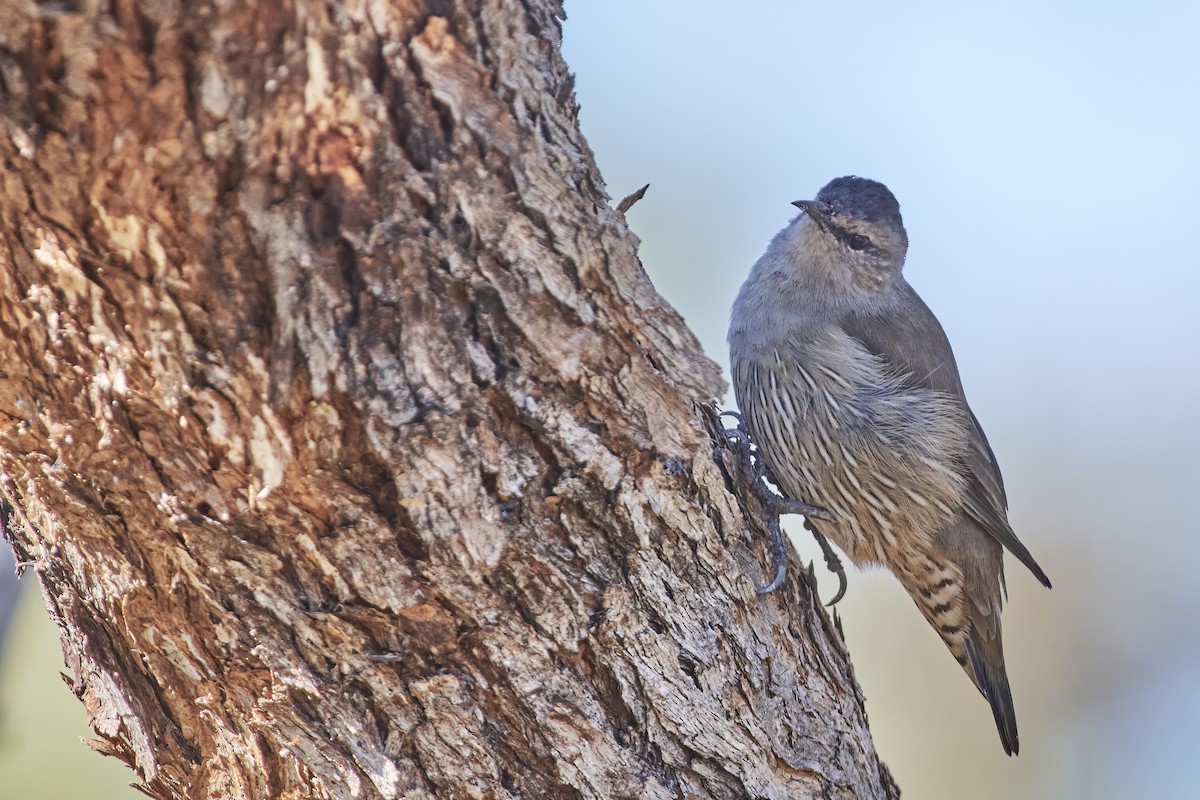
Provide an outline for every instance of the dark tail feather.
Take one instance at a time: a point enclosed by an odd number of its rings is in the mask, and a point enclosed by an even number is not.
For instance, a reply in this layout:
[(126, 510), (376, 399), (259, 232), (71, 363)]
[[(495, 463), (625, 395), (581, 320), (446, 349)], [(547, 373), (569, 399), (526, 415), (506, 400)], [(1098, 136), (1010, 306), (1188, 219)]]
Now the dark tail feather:
[(1006, 755), (1016, 755), (1019, 750), (1018, 734), (1013, 703), (1009, 683), (1005, 670), (1002, 644), (999, 635), (987, 639), (979, 630), (972, 630), (966, 641), (967, 652), (977, 685), (989, 703)]

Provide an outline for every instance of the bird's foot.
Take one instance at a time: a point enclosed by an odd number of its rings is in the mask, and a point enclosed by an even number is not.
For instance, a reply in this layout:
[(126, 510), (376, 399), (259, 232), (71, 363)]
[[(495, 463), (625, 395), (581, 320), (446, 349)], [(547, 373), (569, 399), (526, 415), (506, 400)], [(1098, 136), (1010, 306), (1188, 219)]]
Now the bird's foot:
[(824, 509), (801, 500), (776, 494), (768, 485), (767, 480), (778, 485), (770, 468), (754, 447), (742, 415), (732, 410), (720, 413), (736, 420), (736, 427), (724, 429), (727, 445), (736, 454), (743, 481), (748, 484), (761, 504), (772, 538), (772, 550), (776, 571), (773, 581), (758, 589), (758, 594), (766, 594), (778, 588), (786, 578), (787, 562), (786, 548), (779, 517), (784, 514), (799, 514), (806, 517), (806, 526), (815, 536), (825, 557), (827, 568), (839, 575), (839, 591), (829, 605), (838, 602), (845, 593), (847, 582), (843, 567), (827, 541), (809, 522), (807, 518), (833, 521), (833, 516)]
[(832, 607), (844, 597), (848, 583), (846, 573), (840, 559), (828, 541), (816, 528), (810, 520), (806, 519), (804, 524), (806, 529), (812, 533), (822, 551), (827, 569), (837, 575), (839, 580), (839, 588), (833, 599), (825, 604)]

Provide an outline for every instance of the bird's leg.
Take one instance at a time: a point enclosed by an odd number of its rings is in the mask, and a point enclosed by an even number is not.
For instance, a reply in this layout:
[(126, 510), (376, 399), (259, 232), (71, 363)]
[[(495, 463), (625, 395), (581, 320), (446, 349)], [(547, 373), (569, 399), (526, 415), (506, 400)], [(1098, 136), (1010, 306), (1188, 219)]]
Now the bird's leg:
[[(723, 429), (727, 443), (737, 456), (743, 479), (751, 488), (762, 507), (772, 538), (772, 550), (776, 566), (776, 575), (770, 583), (758, 589), (759, 594), (769, 593), (779, 587), (786, 576), (786, 550), (779, 517), (784, 514), (799, 514), (805, 517), (832, 521), (832, 515), (824, 509), (800, 500), (779, 495), (772, 491), (765, 481), (779, 485), (769, 466), (753, 448), (744, 419), (738, 412), (725, 411), (720, 416), (729, 416), (737, 421), (736, 427)], [(839, 576), (839, 591), (830, 605), (839, 601), (845, 593), (847, 582), (843, 567), (827, 541), (806, 519), (806, 528), (813, 533), (821, 548), (828, 568)]]
[(726, 410), (720, 415), (733, 417), (737, 422), (737, 427), (724, 429), (724, 433), (731, 449), (738, 455), (743, 475), (761, 503), (768, 512), (778, 515), (787, 514), (797, 514), (828, 521), (833, 521), (832, 515), (824, 509), (801, 500), (780, 495), (773, 492), (763, 479), (778, 485), (778, 481), (769, 466), (753, 447), (744, 419), (740, 413)]
[(737, 456), (741, 474), (748, 484), (754, 487), (758, 486), (761, 478), (770, 470), (754, 451), (744, 419), (740, 413), (732, 411), (725, 411), (720, 414), (721, 417), (729, 416), (736, 420), (736, 427), (723, 429), (727, 447)]

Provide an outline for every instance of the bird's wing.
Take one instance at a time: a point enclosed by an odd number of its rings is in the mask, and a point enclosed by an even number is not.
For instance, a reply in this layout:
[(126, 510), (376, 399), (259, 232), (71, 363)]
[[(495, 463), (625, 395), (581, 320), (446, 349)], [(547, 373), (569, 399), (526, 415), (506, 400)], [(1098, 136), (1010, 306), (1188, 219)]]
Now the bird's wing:
[(965, 512), (1024, 564), (1044, 586), (1050, 587), (1050, 581), (1027, 549), (1016, 536), (1007, 520), (1007, 500), (999, 467), (989, 443), (966, 400), (951, 347), (940, 323), (914, 290), (904, 281), (896, 289), (902, 293), (901, 301), (907, 313), (879, 315), (850, 315), (841, 321), (843, 329), (897, 372), (908, 385), (937, 391), (958, 398), (970, 419), (969, 444), (965, 459), (968, 484), (964, 505)]

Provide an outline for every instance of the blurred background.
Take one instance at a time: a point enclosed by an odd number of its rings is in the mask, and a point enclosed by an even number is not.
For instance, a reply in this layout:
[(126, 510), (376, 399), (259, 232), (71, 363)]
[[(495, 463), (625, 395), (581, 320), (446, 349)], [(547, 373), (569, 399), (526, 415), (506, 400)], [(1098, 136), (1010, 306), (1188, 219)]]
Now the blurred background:
[[(628, 214), (647, 270), (661, 292), (682, 312), (710, 355), (724, 364), (728, 305), (769, 239), (796, 213), (790, 201), (810, 197), (830, 178), (852, 173), (884, 181), (900, 200), (911, 240), (906, 275), (943, 322), (954, 346), (968, 394), (1004, 469), (1014, 526), (1056, 586), (1045, 591), (1011, 558), (1004, 640), (1021, 730), (1022, 755), (1005, 758), (986, 705), (904, 593), (887, 574), (851, 572), (848, 597), (838, 606), (881, 754), (908, 798), (1200, 798), (1200, 508), (1200, 354), (1200, 246), (1200, 46), (1200, 5), (1184, 3), (1011, 2), (994, 7), (951, 3), (712, 2), (708, 0), (568, 0), (564, 50), (576, 78), (582, 124), (615, 201), (647, 182), (651, 190)], [(58, 677), (63, 661), (34, 583), (27, 586), (0, 664), (0, 783), (5, 797), (134, 798), (130, 772), (82, 746), (84, 712)], [(795, 540), (805, 560), (822, 560), (799, 526)], [(837, 581), (818, 570), (827, 598)]]

